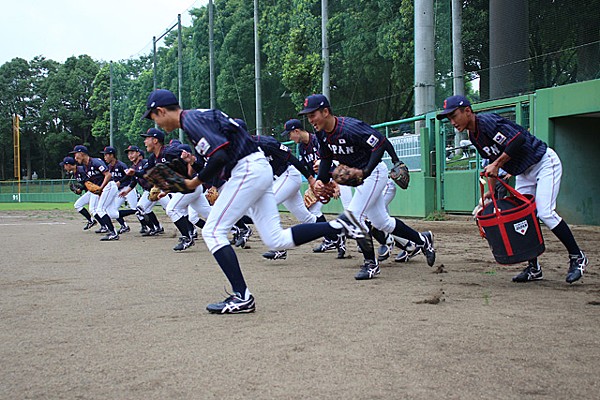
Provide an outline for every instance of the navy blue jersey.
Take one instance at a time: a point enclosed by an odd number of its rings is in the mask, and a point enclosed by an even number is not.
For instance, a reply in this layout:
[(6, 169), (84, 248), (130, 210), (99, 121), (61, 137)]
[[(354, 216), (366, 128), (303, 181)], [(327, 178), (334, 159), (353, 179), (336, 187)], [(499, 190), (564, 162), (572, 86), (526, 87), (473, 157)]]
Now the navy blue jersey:
[(258, 151), (258, 146), (251, 138), (249, 134), (235, 121), (220, 110), (184, 110), (180, 117), (181, 126), (198, 153), (200, 155), (207, 159), (216, 151), (222, 149), (226, 152), (227, 157), (229, 161), (224, 167), (220, 174), (221, 178), (228, 179), (232, 170), (239, 160), (253, 153)]
[(112, 175), (112, 180), (118, 183), (118, 187), (121, 189), (131, 184), (132, 177), (126, 175), (124, 170), (128, 169), (127, 165), (123, 162), (119, 160), (115, 160), (117, 161), (113, 165), (109, 164), (108, 167)]
[(476, 114), (476, 132), (469, 132), (469, 137), (471, 141), (483, 158), (486, 158), (493, 162), (503, 153), (507, 145), (517, 136), (522, 135), (525, 139), (524, 143), (510, 160), (502, 166), (504, 170), (513, 175), (518, 175), (524, 172), (526, 169), (540, 161), (547, 149), (547, 144), (529, 133), (526, 129), (507, 119), (497, 114), (491, 113), (484, 113), (480, 114)]
[(307, 144), (300, 142), (298, 144), (298, 158), (302, 165), (310, 171), (314, 171), (313, 170), (314, 161), (320, 159), (319, 146), (319, 141), (317, 135), (309, 133), (309, 140)]
[(181, 151), (178, 146), (174, 146), (166, 145), (168, 146), (163, 146), (159, 152), (158, 157), (153, 152), (148, 156), (147, 163), (147, 169), (153, 168), (156, 164), (160, 163), (165, 164), (181, 155)]
[(148, 190), (153, 186), (143, 179), (143, 178), (147, 171), (154, 167), (158, 163), (164, 164), (172, 160), (177, 157), (181, 154), (181, 150), (179, 150), (177, 146), (163, 146), (159, 152), (158, 157), (154, 153), (150, 153), (149, 157), (141, 162), (132, 166), (135, 170), (135, 176), (140, 184), (144, 190)]
[(86, 176), (84, 167), (81, 165), (77, 165), (76, 168), (74, 175), (75, 180), (80, 183), (84, 183), (86, 180)]
[(98, 158), (91, 158), (90, 156), (88, 165), (82, 165), (84, 172), (86, 180), (91, 182), (99, 186), (101, 186), (104, 180), (104, 173), (108, 172), (108, 168), (104, 161)]
[(274, 175), (279, 176), (283, 174), (288, 169), (291, 152), (289, 148), (270, 136), (252, 136), (253, 139), (263, 151), (272, 168)]
[(152, 185), (146, 181), (143, 177), (146, 171), (148, 163), (148, 159), (141, 159), (138, 163), (132, 164), (131, 168), (136, 171), (135, 178), (142, 188), (143, 189), (149, 191), (152, 187)]
[(362, 121), (349, 117), (336, 117), (336, 124), (333, 131), (328, 133), (324, 132), (317, 133), (320, 143), (319, 155), (324, 159), (332, 159), (337, 160), (341, 163), (355, 168), (364, 169), (368, 164), (372, 152), (380, 147), (385, 145), (385, 137), (381, 133)]

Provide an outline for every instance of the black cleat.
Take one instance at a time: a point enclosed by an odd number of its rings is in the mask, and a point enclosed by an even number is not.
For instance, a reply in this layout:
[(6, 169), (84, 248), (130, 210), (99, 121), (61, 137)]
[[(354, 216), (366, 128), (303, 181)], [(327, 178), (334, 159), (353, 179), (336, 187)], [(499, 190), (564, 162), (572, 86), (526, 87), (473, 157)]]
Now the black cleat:
[(185, 236), (183, 236), (179, 238), (179, 243), (172, 249), (175, 251), (182, 251), (194, 245), (195, 243), (193, 239), (189, 237)]
[(90, 229), (97, 224), (97, 221), (95, 220), (89, 220), (85, 225), (83, 229), (85, 231)]
[(126, 226), (122, 226), (119, 230), (118, 233), (120, 234), (130, 232), (130, 230), (131, 230), (129, 226), (125, 225)]
[(245, 248), (250, 236), (251, 236), (253, 232), (251, 228), (247, 228), (249, 229), (240, 229), (239, 233), (235, 242), (235, 246), (238, 247)]
[(435, 262), (436, 256), (435, 250), (433, 244), (433, 235), (431, 231), (423, 232), (421, 234), (425, 241), (424, 245), (419, 246), (426, 258), (428, 266), (433, 266)]
[(119, 235), (115, 232), (111, 232), (109, 233), (100, 239), (102, 241), (114, 241), (119, 240)]
[(421, 248), (418, 247), (414, 245), (412, 247), (407, 247), (407, 250), (403, 250), (395, 257), (394, 261), (397, 262), (408, 262), (409, 260), (417, 255), (421, 252)]
[(360, 270), (355, 276), (355, 280), (362, 280), (373, 279), (375, 276), (380, 274), (380, 269), (376, 262), (368, 260), (366, 260)]
[(287, 250), (275, 251), (271, 250), (261, 255), (265, 258), (271, 260), (286, 259), (287, 257)]
[(520, 283), (532, 281), (543, 280), (543, 275), (542, 270), (540, 266), (537, 262), (529, 261), (527, 267), (520, 273), (512, 278), (512, 281)]
[(210, 313), (219, 314), (228, 314), (247, 313), (251, 313), (255, 311), (255, 301), (254, 297), (250, 294), (247, 300), (242, 299), (240, 295), (236, 293), (231, 295), (223, 301), (221, 302), (209, 304), (207, 305), (207, 309)]
[(336, 241), (330, 240), (326, 238), (324, 238), (321, 244), (313, 248), (313, 252), (318, 253), (327, 252), (325, 251), (336, 249)]
[(569, 268), (566, 279), (566, 282), (571, 283), (575, 282), (580, 279), (584, 275), (585, 269), (588, 264), (588, 260), (586, 256), (583, 251), (580, 251), (580, 255), (570, 255)]

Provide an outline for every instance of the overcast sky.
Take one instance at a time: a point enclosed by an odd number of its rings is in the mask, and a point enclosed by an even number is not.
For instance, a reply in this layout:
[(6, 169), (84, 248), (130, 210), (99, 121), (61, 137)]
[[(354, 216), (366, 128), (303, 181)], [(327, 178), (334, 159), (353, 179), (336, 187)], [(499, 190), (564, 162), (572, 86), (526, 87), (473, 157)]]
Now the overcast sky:
[(117, 61), (150, 53), (152, 46), (152, 36), (159, 37), (177, 21), (177, 15), (181, 13), (183, 26), (188, 26), (192, 23), (187, 10), (207, 4), (209, 0), (106, 0), (100, 1), (78, 0), (10, 0), (2, 2), (0, 22), (0, 65), (17, 57), (30, 61), (34, 56), (41, 55), (62, 63), (69, 57), (87, 54), (96, 60)]

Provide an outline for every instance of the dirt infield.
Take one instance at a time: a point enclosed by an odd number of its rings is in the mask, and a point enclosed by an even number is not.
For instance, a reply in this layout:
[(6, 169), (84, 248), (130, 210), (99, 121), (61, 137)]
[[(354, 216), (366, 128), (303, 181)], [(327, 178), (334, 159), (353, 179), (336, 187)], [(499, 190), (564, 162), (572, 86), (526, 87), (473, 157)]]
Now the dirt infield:
[(574, 226), (573, 231), (591, 261), (583, 280), (572, 285), (564, 283), (567, 267), (565, 250), (548, 230), (544, 230), (548, 250), (541, 258), (546, 280), (527, 284), (512, 284), (511, 277), (523, 266), (497, 266), (473, 222), (464, 216), (441, 222), (407, 221), (417, 229), (434, 231), (438, 256), (435, 267), (429, 269), (422, 255), (405, 264), (384, 261), (380, 278), (361, 282), (352, 279), (362, 258), (351, 243), (351, 260), (336, 260), (334, 253), (312, 254), (312, 244), (290, 250), (286, 261), (266, 261), (259, 255), (267, 250), (255, 234), (250, 241), (251, 249), (237, 251), (250, 288), (258, 301), (256, 314), (226, 316), (210, 315), (205, 310), (206, 304), (224, 298), (225, 278), (201, 240), (182, 254), (171, 251), (176, 242), (174, 226), (161, 217), (169, 232), (160, 237), (143, 238), (137, 233), (124, 234), (119, 242), (99, 242), (99, 235), (82, 231), (82, 218), (73, 211), (20, 212), (0, 212), (0, 301), (1, 309), (0, 360), (0, 398), (5, 399), (440, 399), (522, 399), (526, 398), (597, 399), (600, 392), (600, 280), (598, 276), (600, 227)]

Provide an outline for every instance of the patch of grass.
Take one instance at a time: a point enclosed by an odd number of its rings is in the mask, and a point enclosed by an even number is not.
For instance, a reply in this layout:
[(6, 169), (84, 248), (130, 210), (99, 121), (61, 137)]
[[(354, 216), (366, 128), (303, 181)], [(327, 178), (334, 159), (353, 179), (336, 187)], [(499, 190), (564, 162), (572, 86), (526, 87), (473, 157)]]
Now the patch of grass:
[(435, 211), (431, 213), (423, 220), (428, 221), (443, 221), (447, 220), (446, 214), (443, 212), (437, 211)]
[(486, 291), (483, 293), (484, 305), (486, 305), (486, 306), (490, 304), (490, 293), (487, 291)]
[(12, 203), (0, 203), (0, 211), (25, 211), (48, 210), (68, 210), (74, 208), (72, 203), (16, 203), (10, 202)]

